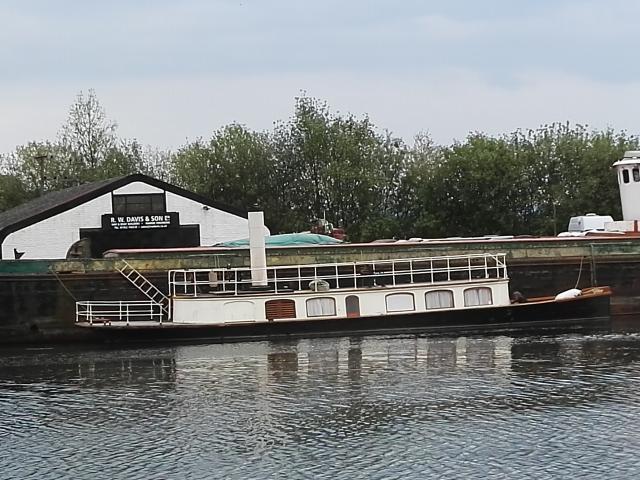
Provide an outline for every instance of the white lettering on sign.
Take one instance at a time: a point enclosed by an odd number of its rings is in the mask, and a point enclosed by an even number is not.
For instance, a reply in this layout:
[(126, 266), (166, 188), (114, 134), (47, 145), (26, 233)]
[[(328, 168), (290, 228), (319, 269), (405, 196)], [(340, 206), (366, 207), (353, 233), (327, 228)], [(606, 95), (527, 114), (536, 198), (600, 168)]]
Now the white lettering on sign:
[(171, 223), (171, 215), (165, 214), (167, 215), (150, 215), (128, 216), (123, 217), (119, 216), (110, 216), (109, 221), (110, 227), (117, 230), (137, 229), (158, 228), (167, 228)]

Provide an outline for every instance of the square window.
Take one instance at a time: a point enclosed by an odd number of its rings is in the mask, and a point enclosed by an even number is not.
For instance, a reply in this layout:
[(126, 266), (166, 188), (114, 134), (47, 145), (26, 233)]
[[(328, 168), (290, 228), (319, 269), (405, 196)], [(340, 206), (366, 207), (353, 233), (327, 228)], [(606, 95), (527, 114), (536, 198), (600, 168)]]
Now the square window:
[(436, 291), (427, 292), (425, 296), (426, 308), (429, 309), (453, 308), (454, 304), (453, 293), (451, 290), (438, 290)]
[(316, 298), (308, 299), (306, 303), (307, 312), (307, 316), (311, 317), (326, 316), (335, 316), (336, 312), (335, 299), (330, 297), (324, 297), (320, 298)]
[(410, 293), (398, 293), (394, 294), (387, 295), (386, 300), (386, 304), (387, 312), (415, 311), (414, 295)]
[(491, 289), (487, 287), (478, 287), (476, 288), (469, 288), (464, 291), (464, 299), (466, 307), (474, 306), (491, 305), (492, 303), (492, 296)]
[(113, 202), (112, 205), (114, 215), (129, 215), (152, 214), (166, 213), (165, 194), (128, 194), (124, 195), (112, 195)]

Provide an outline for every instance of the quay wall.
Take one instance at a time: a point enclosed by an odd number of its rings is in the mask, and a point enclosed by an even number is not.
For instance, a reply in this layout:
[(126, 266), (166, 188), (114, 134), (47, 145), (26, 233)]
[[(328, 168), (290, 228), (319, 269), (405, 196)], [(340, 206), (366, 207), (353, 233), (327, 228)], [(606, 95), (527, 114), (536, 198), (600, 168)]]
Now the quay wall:
[[(577, 286), (608, 285), (614, 290), (613, 313), (640, 313), (640, 238), (610, 239), (526, 239), (495, 241), (371, 244), (349, 244), (337, 246), (288, 247), (268, 248), (268, 265), (285, 265), (466, 254), (473, 253), (506, 253), (511, 291), (519, 290), (527, 297), (552, 294)], [(73, 260), (16, 260), (0, 262), (0, 344), (58, 341), (80, 341), (91, 333), (74, 326), (76, 300), (140, 300), (145, 299), (116, 269), (122, 265), (123, 257), (113, 258)], [(178, 268), (203, 268), (249, 266), (248, 249), (213, 249), (208, 252), (186, 254), (182, 252), (145, 254), (140, 253), (124, 258), (163, 291), (167, 292), (167, 270)]]

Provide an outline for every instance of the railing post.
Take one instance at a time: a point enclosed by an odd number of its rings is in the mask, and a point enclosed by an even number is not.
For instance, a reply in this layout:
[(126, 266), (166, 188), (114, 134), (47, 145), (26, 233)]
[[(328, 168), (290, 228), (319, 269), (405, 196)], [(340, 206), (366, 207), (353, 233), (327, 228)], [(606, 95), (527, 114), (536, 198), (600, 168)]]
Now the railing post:
[[(274, 268), (273, 271), (274, 284), (274, 288), (276, 295), (278, 292), (278, 284), (277, 269)], [(268, 276), (268, 271), (267, 273), (267, 278)]]
[(395, 286), (396, 286), (396, 281), (395, 264), (395, 260), (394, 260), (391, 262), (392, 266), (392, 285)]
[(193, 270), (191, 279), (192, 277), (193, 292), (193, 296), (195, 297), (199, 296), (197, 294), (197, 271), (194, 271)]

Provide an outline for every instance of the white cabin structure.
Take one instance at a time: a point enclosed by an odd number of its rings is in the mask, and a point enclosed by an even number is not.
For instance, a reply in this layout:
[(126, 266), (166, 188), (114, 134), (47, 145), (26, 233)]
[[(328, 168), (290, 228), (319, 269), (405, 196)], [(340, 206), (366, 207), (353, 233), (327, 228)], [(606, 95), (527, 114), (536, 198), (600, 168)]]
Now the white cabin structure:
[(505, 306), (510, 305), (509, 286), (505, 258), (505, 254), (471, 254), (473, 255), (417, 258), (310, 265), (266, 267), (263, 271), (268, 287), (264, 293), (255, 290), (252, 279), (255, 275), (251, 268), (173, 270), (169, 272), (169, 296), (172, 300), (170, 313), (173, 323), (200, 324), (228, 324), (236, 322), (266, 322), (281, 319), (303, 320), (324, 317), (328, 318), (371, 317), (457, 309)]
[(629, 232), (640, 233), (640, 151), (627, 151), (622, 159), (613, 164), (613, 168), (615, 169), (619, 188), (623, 217), (623, 221), (614, 221), (606, 224), (604, 228), (608, 231), (619, 232)]
[(626, 151), (624, 157), (619, 161), (614, 163), (613, 166), (616, 170), (619, 187), (623, 216), (623, 221), (629, 221), (640, 220), (640, 151)]

